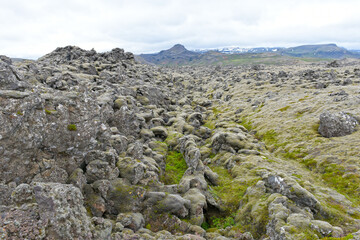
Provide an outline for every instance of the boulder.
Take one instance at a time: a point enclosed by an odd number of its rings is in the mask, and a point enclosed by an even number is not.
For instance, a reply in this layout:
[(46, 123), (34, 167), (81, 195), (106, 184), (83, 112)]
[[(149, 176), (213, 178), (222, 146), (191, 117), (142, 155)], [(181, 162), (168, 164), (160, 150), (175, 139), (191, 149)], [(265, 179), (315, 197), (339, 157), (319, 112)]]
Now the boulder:
[(4, 239), (34, 239), (38, 238), (59, 239), (88, 239), (92, 238), (92, 230), (93, 226), (89, 218), (83, 205), (83, 196), (78, 188), (71, 185), (56, 183), (37, 183), (30, 185), (22, 184), (14, 191), (13, 198), (14, 202), (21, 204), (19, 207), (10, 208), (1, 210), (0, 226)]
[(124, 227), (132, 229), (135, 232), (141, 228), (144, 227), (145, 223), (145, 221), (142, 214), (140, 213), (121, 213), (117, 215), (116, 222), (117, 222), (121, 223)]
[(327, 111), (324, 111), (320, 116), (320, 124), (318, 130), (321, 135), (328, 138), (333, 137), (339, 137), (348, 135), (356, 131), (357, 130), (358, 120), (352, 116), (343, 112), (335, 113), (331, 113)]

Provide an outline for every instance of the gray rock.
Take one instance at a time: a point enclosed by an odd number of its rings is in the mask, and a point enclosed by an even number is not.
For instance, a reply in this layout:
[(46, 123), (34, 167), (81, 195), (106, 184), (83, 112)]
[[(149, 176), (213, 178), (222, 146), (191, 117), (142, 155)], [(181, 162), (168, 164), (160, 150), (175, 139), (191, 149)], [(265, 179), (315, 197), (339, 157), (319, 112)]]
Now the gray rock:
[(14, 191), (12, 192), (11, 197), (14, 203), (19, 204), (34, 202), (33, 189), (33, 187), (27, 184), (20, 184), (20, 185), (16, 187)]
[(154, 210), (158, 213), (170, 213), (174, 214), (179, 217), (183, 218), (187, 216), (189, 212), (188, 210), (190, 207), (190, 201), (183, 198), (180, 195), (176, 194), (166, 194), (162, 192), (150, 192), (146, 194), (146, 199), (144, 203), (145, 208), (150, 208), (153, 212)]
[(12, 198), (11, 196), (14, 189), (14, 186), (10, 186), (5, 184), (0, 184), (0, 205), (9, 205), (11, 204)]
[(120, 176), (129, 180), (132, 184), (136, 184), (141, 180), (143, 179), (145, 172), (146, 167), (143, 163), (138, 160), (135, 160), (129, 157), (124, 157), (126, 158), (119, 158), (119, 160), (117, 164), (117, 166), (120, 171)]
[[(71, 185), (67, 185), (56, 183), (37, 183), (33, 185), (21, 185), (16, 191), (14, 200), (19, 203), (23, 202), (22, 206), (13, 208), (13, 210), (2, 211), (2, 217), (7, 218), (6, 225), (4, 221), (0, 221), (0, 226), (8, 237), (15, 239), (23, 239), (28, 238), (35, 239), (35, 237), (54, 239), (88, 239), (92, 237), (92, 224), (83, 205), (83, 197), (79, 189)], [(32, 197), (36, 204), (26, 203)], [(25, 191), (25, 196), (19, 196)]]
[(154, 127), (150, 129), (153, 133), (154, 133), (155, 137), (159, 137), (165, 140), (168, 135), (168, 132), (165, 127), (161, 126), (156, 126), (158, 127)]
[(122, 178), (118, 178), (110, 181), (110, 187), (107, 193), (106, 202), (106, 208), (110, 215), (111, 214), (116, 215), (120, 213), (133, 212), (140, 212), (141, 208), (141, 205), (144, 200), (145, 196), (145, 189), (141, 187), (131, 185), (130, 182)]
[(95, 181), (103, 179), (107, 179), (111, 180), (117, 178), (119, 174), (119, 169), (115, 167), (111, 167), (109, 163), (107, 162), (102, 161), (98, 160), (94, 160), (87, 165), (85, 175), (88, 182), (91, 183)]
[(336, 113), (332, 113), (325, 111), (327, 112), (323, 112), (320, 116), (320, 123), (319, 128), (318, 130), (321, 135), (328, 138), (333, 137), (338, 137), (348, 135), (356, 131), (357, 130), (358, 120), (353, 117), (343, 112)]
[(197, 147), (196, 143), (193, 137), (189, 136), (185, 136), (181, 138), (178, 141), (180, 145), (180, 149), (182, 153), (184, 156), (186, 163), (188, 167), (195, 170), (198, 167), (200, 159), (201, 159), (201, 155), (200, 151)]
[(297, 182), (287, 177), (283, 177), (276, 175), (271, 174), (263, 178), (266, 184), (273, 192), (280, 193), (285, 196), (292, 200), (300, 206), (305, 207), (309, 207), (312, 211), (317, 212), (321, 210), (321, 206), (319, 201), (315, 197), (315, 196), (305, 189), (300, 186)]
[(99, 217), (93, 217), (92, 220), (95, 226), (94, 230), (93, 231), (93, 238), (96, 239), (111, 239), (111, 233), (113, 228), (112, 224), (110, 220)]
[(140, 213), (121, 213), (117, 215), (116, 223), (117, 222), (121, 223), (124, 227), (132, 229), (135, 232), (141, 228), (143, 228), (145, 224), (145, 221), (142, 214)]

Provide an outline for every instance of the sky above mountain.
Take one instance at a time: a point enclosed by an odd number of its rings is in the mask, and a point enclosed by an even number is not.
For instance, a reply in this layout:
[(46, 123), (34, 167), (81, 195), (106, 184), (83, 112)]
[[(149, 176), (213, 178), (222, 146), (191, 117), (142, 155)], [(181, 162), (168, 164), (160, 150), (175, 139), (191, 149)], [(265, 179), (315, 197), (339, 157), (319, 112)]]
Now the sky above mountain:
[(65, 0), (59, 1), (37, 0), (0, 0), (0, 55), (5, 55), (13, 57), (37, 58), (51, 51), (60, 46), (76, 45), (86, 49), (93, 48), (98, 51), (106, 51), (118, 47), (136, 53), (148, 53), (170, 48), (174, 44), (181, 43), (189, 49), (206, 48), (214, 48), (228, 46), (253, 47), (287, 47), (306, 44), (334, 43), (349, 49), (360, 49), (360, 15), (358, 11), (360, 7), (360, 0), (344, 0), (340, 1), (324, 0), (280, 0), (276, 1), (262, 0), (177, 0), (127, 0)]

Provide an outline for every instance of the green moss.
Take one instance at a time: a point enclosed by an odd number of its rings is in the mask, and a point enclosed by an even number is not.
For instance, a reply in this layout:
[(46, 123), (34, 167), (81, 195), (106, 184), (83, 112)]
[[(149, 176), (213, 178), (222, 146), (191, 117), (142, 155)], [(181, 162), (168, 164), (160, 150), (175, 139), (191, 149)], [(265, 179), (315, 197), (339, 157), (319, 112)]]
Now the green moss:
[(146, 225), (146, 229), (151, 230), (151, 226), (152, 225), (148, 224)]
[(183, 175), (187, 169), (187, 166), (182, 154), (178, 152), (174, 151), (169, 151), (166, 157), (166, 160), (165, 173), (162, 177), (162, 181), (166, 184), (178, 184), (180, 181)]
[(233, 226), (235, 225), (234, 214), (230, 215), (232, 216), (222, 217), (214, 217), (211, 219), (211, 223), (210, 227), (213, 227), (219, 229), (225, 229), (226, 227)]
[(291, 106), (286, 106), (284, 107), (276, 110), (279, 111), (283, 112), (289, 109), (290, 107)]
[(77, 130), (77, 126), (74, 124), (69, 124), (67, 127), (68, 130), (71, 131), (76, 131)]
[(323, 240), (349, 240), (354, 238), (355, 237), (351, 234), (348, 235), (344, 237), (337, 238), (333, 237), (327, 237), (320, 239)]
[(253, 126), (251, 121), (245, 118), (243, 118), (240, 124), (241, 125), (247, 129), (249, 131), (253, 129)]
[(303, 159), (302, 162), (309, 170), (315, 170), (317, 165), (317, 161), (311, 158), (309, 159)]
[(18, 113), (15, 113), (19, 116), (22, 116), (24, 114), (20, 111), (20, 110), (16, 112)]
[(255, 184), (259, 179), (253, 179), (245, 183), (240, 184), (232, 180), (234, 180), (229, 171), (222, 167), (216, 166), (210, 166), (211, 169), (219, 175), (219, 182), (218, 186), (214, 186), (210, 191), (217, 197), (221, 200), (222, 204), (224, 207), (224, 211), (228, 213), (228, 214), (236, 212), (239, 206), (240, 202), (244, 195), (248, 187)]
[(159, 141), (155, 141), (154, 143), (155, 147), (152, 149), (160, 154), (165, 156), (168, 150), (168, 147), (166, 143), (164, 142)]
[(296, 160), (297, 159), (302, 158), (304, 157), (304, 153), (303, 153), (301, 148), (297, 148), (291, 151), (285, 151), (282, 155), (284, 158)]
[(211, 159), (215, 157), (216, 155), (216, 154), (212, 152), (211, 154), (210, 152), (209, 158)]
[(360, 190), (360, 175), (355, 173), (347, 173), (344, 167), (338, 164), (328, 162), (324, 160), (318, 167), (316, 171), (320, 173), (322, 178), (326, 183), (328, 185), (332, 187), (341, 193), (348, 197), (348, 199), (360, 205), (360, 198), (359, 200)]
[(202, 223), (201, 226), (204, 230), (208, 230), (210, 227), (210, 226), (206, 221)]
[(302, 178), (302, 175), (298, 174), (292, 174), (292, 176), (293, 176), (300, 179)]
[(45, 108), (45, 113), (49, 115), (51, 115), (53, 111), (46, 109)]
[(312, 130), (316, 133), (318, 133), (318, 128), (319, 130), (320, 123), (318, 122), (319, 123), (314, 123), (311, 127)]
[(278, 134), (277, 134), (275, 130), (269, 130), (267, 131), (263, 134), (256, 133), (258, 134), (255, 136), (265, 142), (265, 144), (270, 145), (272, 145), (278, 142), (277, 139)]
[(221, 111), (215, 107), (213, 107), (212, 110), (214, 115), (216, 116), (221, 113)]
[(165, 140), (164, 142), (170, 147), (175, 147), (177, 144), (178, 139), (182, 137), (183, 135), (177, 132), (169, 132), (168, 136)]
[(303, 97), (305, 98), (301, 98), (297, 101), (301, 102), (305, 100), (306, 100), (306, 98), (310, 97), (308, 96)]
[(213, 121), (206, 121), (204, 125), (203, 126), (208, 128), (212, 130), (215, 129), (215, 122)]

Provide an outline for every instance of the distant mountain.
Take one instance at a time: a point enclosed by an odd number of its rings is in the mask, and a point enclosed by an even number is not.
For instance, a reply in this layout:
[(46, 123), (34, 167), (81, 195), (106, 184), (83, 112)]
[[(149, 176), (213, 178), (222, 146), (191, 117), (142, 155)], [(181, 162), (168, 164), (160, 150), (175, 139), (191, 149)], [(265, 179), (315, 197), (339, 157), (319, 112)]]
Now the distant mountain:
[(183, 65), (199, 59), (201, 55), (201, 53), (199, 53), (187, 50), (184, 46), (180, 44), (176, 44), (171, 48), (167, 50), (163, 50), (158, 53), (150, 54), (139, 54), (140, 58), (141, 58), (147, 62), (161, 65), (165, 65), (169, 64), (174, 65)]
[(306, 45), (287, 48), (276, 47), (272, 48), (261, 47), (255, 48), (250, 48), (230, 47), (215, 49), (200, 49), (192, 51), (187, 50), (182, 44), (175, 44), (172, 48), (152, 54), (142, 54), (135, 57), (139, 62), (160, 65), (196, 65), (219, 64), (247, 64), (255, 63), (276, 64), (292, 60), (299, 61), (303, 59), (307, 61), (316, 61), (330, 59), (355, 58), (360, 58), (360, 51), (350, 51), (335, 44)]
[(31, 61), (35, 61), (31, 59), (16, 58), (12, 58), (10, 59), (14, 62), (18, 62)]
[(341, 47), (339, 47), (335, 44), (321, 44), (319, 45), (306, 45), (288, 48), (282, 50), (281, 53), (287, 55), (295, 57), (303, 57), (324, 58), (332, 58), (336, 59), (345, 58), (359, 58), (360, 56), (358, 53), (355, 53)]
[[(285, 48), (275, 47), (270, 48), (268, 47), (264, 47), (250, 48), (232, 47), (223, 47), (225, 48), (213, 49), (210, 51), (217, 51), (221, 53), (233, 54), (246, 53), (256, 53), (275, 52), (279, 51)], [(209, 49), (196, 49), (193, 51), (201, 53), (205, 53), (209, 51)]]

